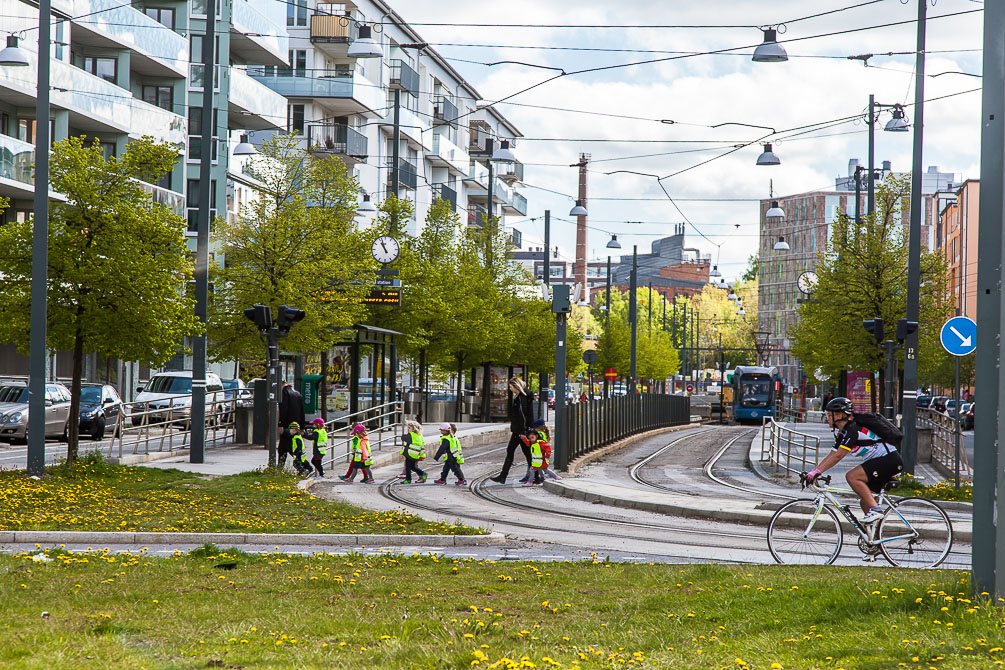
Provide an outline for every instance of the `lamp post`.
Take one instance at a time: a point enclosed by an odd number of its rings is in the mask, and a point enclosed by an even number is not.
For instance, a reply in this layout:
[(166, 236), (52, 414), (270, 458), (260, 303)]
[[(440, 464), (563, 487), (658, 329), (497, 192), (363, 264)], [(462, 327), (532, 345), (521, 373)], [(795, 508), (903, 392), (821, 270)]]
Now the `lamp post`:
[(888, 108), (893, 109), (893, 118), (883, 127), (886, 132), (904, 132), (908, 130), (909, 126), (906, 121), (902, 104), (885, 104), (875, 102), (875, 96), (870, 93), (869, 100), (868, 123), (869, 128), (868, 149), (867, 205), (866, 214), (872, 214), (875, 209), (875, 127), (877, 110)]
[(632, 269), (630, 277), (629, 316), (631, 324), (630, 363), (630, 375), (631, 393), (636, 394), (637, 356), (637, 267), (637, 245), (633, 245), (633, 256)]
[[(612, 278), (611, 271), (611, 254), (608, 250), (606, 284), (605, 311), (605, 334), (609, 345), (610, 339), (610, 325), (611, 303), (611, 282)], [(621, 245), (617, 238), (616, 234), (612, 234), (612, 238), (605, 247), (609, 250), (616, 249), (620, 249)], [(604, 380), (604, 392), (605, 398), (608, 397), (609, 382), (605, 373)]]

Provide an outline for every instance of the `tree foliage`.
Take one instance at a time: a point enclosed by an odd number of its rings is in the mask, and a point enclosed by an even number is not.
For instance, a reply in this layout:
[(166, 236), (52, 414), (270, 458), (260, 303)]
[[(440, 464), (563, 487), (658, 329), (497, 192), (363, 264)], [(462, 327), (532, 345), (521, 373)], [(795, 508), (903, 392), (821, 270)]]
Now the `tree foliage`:
[[(638, 288), (637, 292), (636, 309), (638, 324), (636, 330), (636, 359), (637, 375), (639, 379), (663, 379), (676, 374), (680, 367), (680, 356), (672, 341), (672, 311), (669, 304), (666, 319), (666, 330), (664, 330), (662, 297), (654, 290), (650, 308), (650, 292), (648, 288)], [(612, 290), (608, 320), (608, 310), (597, 309), (596, 318), (602, 325), (602, 332), (598, 341), (598, 365), (603, 369), (614, 368), (620, 377), (628, 377), (630, 373), (631, 347), (630, 294)], [(602, 304), (606, 299), (606, 294), (600, 294), (597, 301)]]
[[(70, 410), (68, 460), (76, 461), (79, 397), (84, 354), (92, 353), (157, 366), (175, 354), (185, 336), (198, 334), (202, 328), (194, 316), (194, 302), (185, 289), (193, 273), (184, 242), (185, 221), (151, 199), (139, 181), (153, 183), (171, 168), (177, 157), (176, 148), (145, 138), (131, 142), (122, 156), (106, 158), (97, 141), (88, 146), (77, 136), (55, 143), (50, 160), (50, 187), (66, 199), (51, 202), (49, 221), (47, 301), (47, 344), (52, 349), (73, 351), (72, 401)], [(0, 272), (6, 279), (0, 298), (4, 319), (0, 320), (0, 339), (17, 343), (20, 351), (28, 354), (31, 304), (32, 221), (0, 226)]]

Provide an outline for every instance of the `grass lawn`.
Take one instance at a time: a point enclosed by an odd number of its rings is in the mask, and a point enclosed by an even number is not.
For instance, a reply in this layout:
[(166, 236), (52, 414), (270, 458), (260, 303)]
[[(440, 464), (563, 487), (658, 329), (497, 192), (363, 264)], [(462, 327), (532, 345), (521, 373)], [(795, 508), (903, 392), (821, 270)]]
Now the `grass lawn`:
[(174, 470), (109, 465), (97, 459), (73, 467), (57, 466), (46, 468), (46, 476), (37, 481), (18, 471), (0, 471), (0, 530), (50, 530), (280, 533), (469, 534), (483, 532), (473, 528), (426, 521), (417, 516), (400, 512), (377, 512), (350, 505), (318, 499), (296, 488), (296, 477), (269, 470), (215, 478)]
[(171, 558), (95, 553), (83, 556), (50, 550), (43, 556), (0, 556), (0, 602), (5, 604), (0, 626), (0, 668), (365, 668), (369, 670), (413, 668), (728, 668), (736, 670), (805, 669), (992, 668), (1004, 660), (1002, 610), (970, 598), (966, 573), (868, 568), (819, 568), (611, 564), (589, 559), (576, 563), (502, 563), (388, 555), (335, 557), (251, 556), (209, 548)]

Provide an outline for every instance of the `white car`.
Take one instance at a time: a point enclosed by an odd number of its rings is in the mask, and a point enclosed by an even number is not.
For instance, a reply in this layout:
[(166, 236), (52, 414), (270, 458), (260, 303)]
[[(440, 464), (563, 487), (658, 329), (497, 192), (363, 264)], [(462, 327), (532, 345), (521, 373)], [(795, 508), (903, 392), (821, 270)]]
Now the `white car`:
[[(134, 403), (147, 403), (133, 406), (132, 425), (141, 425), (144, 414), (148, 411), (146, 423), (151, 424), (169, 421), (180, 423), (187, 422), (191, 414), (192, 392), (192, 371), (172, 371), (155, 373), (145, 387), (138, 387)], [(214, 373), (206, 372), (206, 398), (207, 402), (224, 400), (224, 390), (220, 377)]]

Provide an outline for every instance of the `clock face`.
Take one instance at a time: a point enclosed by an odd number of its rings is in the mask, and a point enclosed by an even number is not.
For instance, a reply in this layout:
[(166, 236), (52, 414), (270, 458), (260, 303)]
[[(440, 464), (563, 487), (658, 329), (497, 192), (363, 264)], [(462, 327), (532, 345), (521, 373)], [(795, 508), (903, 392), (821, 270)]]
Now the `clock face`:
[(797, 286), (800, 291), (805, 294), (810, 294), (817, 284), (818, 280), (817, 274), (812, 271), (805, 271), (797, 278)]
[(374, 241), (371, 251), (374, 259), (379, 262), (386, 265), (397, 259), (400, 251), (400, 247), (398, 241), (394, 238), (390, 236), (381, 236)]

